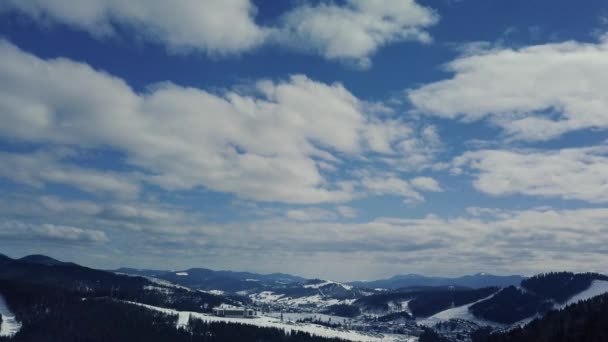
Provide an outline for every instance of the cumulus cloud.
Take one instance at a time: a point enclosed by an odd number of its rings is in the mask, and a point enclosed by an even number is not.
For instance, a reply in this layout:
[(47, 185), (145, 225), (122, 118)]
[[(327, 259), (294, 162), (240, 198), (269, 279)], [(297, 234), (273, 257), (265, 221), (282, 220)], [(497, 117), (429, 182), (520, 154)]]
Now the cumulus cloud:
[[(386, 162), (416, 154), (416, 148), (404, 149), (401, 145), (420, 140), (423, 149), (426, 133), (415, 131), (402, 121), (383, 119), (374, 112), (366, 112), (366, 103), (353, 95), (342, 85), (320, 83), (298, 74), (279, 82), (261, 80), (246, 90), (211, 93), (202, 89), (182, 87), (171, 83), (158, 84), (146, 93), (135, 93), (124, 80), (93, 69), (88, 65), (64, 59), (44, 60), (20, 50), (9, 42), (0, 41), (0, 82), (5, 85), (0, 91), (0, 136), (17, 141), (73, 146), (83, 149), (111, 148), (126, 154), (125, 162), (145, 171), (137, 179), (170, 190), (187, 190), (201, 186), (214, 191), (233, 193), (245, 199), (298, 203), (345, 202), (355, 196), (352, 184), (343, 179), (332, 181), (326, 176), (344, 159), (364, 157), (369, 154), (384, 156)], [(24, 162), (5, 172), (4, 176), (29, 182), (54, 181), (96, 189), (93, 184), (114, 179), (115, 188), (135, 192), (137, 188), (132, 185), (119, 183), (118, 178), (94, 174), (80, 175), (81, 170), (51, 167), (64, 175), (54, 175), (32, 171), (19, 175), (19, 165), (30, 165)], [(78, 174), (82, 177), (69, 177)]]
[(248, 0), (213, 0), (209, 1), (185, 0), (170, 2), (159, 0), (133, 0), (127, 1), (105, 0), (82, 0), (75, 2), (67, 0), (50, 1), (38, 0), (30, 1), (8, 0), (0, 4), (0, 10), (12, 10), (28, 16), (37, 21), (62, 23), (87, 32), (97, 37), (103, 37), (117, 34), (117, 25), (124, 25), (137, 35), (151, 41), (160, 43), (175, 51), (197, 50), (213, 54), (221, 54), (236, 53), (252, 49), (262, 43), (265, 37), (264, 29), (258, 26), (254, 20), (257, 8)]
[(371, 65), (370, 57), (381, 47), (390, 43), (402, 41), (416, 41), (426, 43), (431, 42), (431, 36), (424, 30), (438, 21), (438, 15), (432, 10), (418, 4), (413, 0), (396, 1), (360, 0), (347, 0), (345, 5), (341, 6), (334, 2), (324, 2), (314, 5), (302, 5), (284, 14), (281, 19), (281, 24), (274, 32), (273, 37), (281, 43), (294, 48), (307, 50), (321, 55), (328, 59), (355, 60), (362, 68)]
[(408, 98), (418, 111), (447, 118), (459, 118), (465, 121), (472, 121), (487, 118), (504, 129), (505, 133), (512, 139), (533, 141), (548, 140), (572, 131), (593, 128), (607, 129), (608, 125), (608, 95), (604, 90), (608, 85), (608, 81), (605, 76), (608, 72), (608, 35), (603, 35), (598, 43), (585, 43), (573, 41), (530, 46), (516, 49), (502, 48), (480, 48), (462, 56), (447, 64), (446, 69), (454, 74), (452, 78), (435, 82), (407, 92)]
[(475, 176), (474, 187), (480, 191), (493, 195), (521, 194), (546, 197), (552, 197), (581, 200), (596, 203), (608, 202), (608, 147), (604, 145), (600, 146), (543, 151), (532, 150), (483, 150), (467, 152), (454, 159), (453, 166), (457, 170), (468, 169)]
[(28, 1), (8, 0), (0, 4), (0, 11), (14, 11), (41, 23), (61, 23), (87, 32), (96, 37), (114, 36), (127, 33), (146, 40), (164, 45), (172, 52), (199, 51), (214, 55), (234, 54), (248, 51), (270, 42), (298, 50), (306, 50), (330, 59), (353, 60), (363, 66), (370, 65), (370, 57), (381, 47), (394, 42), (407, 41), (430, 42), (432, 37), (424, 30), (438, 21), (438, 15), (430, 9), (418, 4), (413, 0), (393, 1), (348, 0), (344, 5), (328, 0), (315, 5), (303, 3), (283, 14), (276, 25), (262, 26), (256, 23), (257, 7), (249, 0), (214, 0), (210, 1), (184, 0), (169, 2), (158, 0), (133, 0), (129, 1), (107, 0), (81, 0), (76, 3), (66, 0), (49, 1), (39, 0)]
[(439, 192), (444, 191), (436, 180), (430, 177), (417, 177), (415, 178), (414, 178), (410, 181), (413, 187), (423, 191)]
[(419, 192), (415, 191), (409, 182), (395, 176), (381, 177), (370, 176), (368, 177), (364, 177), (361, 182), (363, 187), (375, 194), (380, 195), (395, 195), (403, 197), (406, 203), (424, 202), (424, 197)]
[(429, 191), (436, 192), (442, 190), (438, 182), (432, 178), (428, 177), (417, 177), (408, 181), (393, 174), (372, 174), (364, 172), (361, 181), (361, 186), (372, 193), (379, 195), (394, 195), (403, 197), (405, 204), (411, 204), (420, 202), (424, 202), (424, 196), (418, 191)]

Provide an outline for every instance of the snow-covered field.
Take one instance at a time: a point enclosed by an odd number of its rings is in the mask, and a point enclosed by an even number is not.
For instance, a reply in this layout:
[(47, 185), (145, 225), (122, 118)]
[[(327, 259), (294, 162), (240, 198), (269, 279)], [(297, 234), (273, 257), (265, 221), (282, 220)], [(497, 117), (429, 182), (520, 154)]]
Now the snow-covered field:
[(282, 322), (278, 318), (263, 316), (252, 318), (233, 318), (219, 317), (200, 313), (180, 311), (152, 306), (134, 302), (126, 302), (128, 303), (145, 307), (149, 309), (179, 316), (178, 321), (178, 327), (185, 327), (190, 317), (200, 319), (209, 322), (218, 322), (237, 323), (257, 326), (261, 327), (276, 328), (291, 332), (292, 331), (298, 331), (310, 333), (311, 335), (331, 338), (335, 337), (351, 341), (372, 342), (380, 341), (389, 342), (413, 342), (418, 341), (416, 337), (400, 335), (382, 334), (368, 334), (361, 332), (335, 329), (313, 324), (302, 324)]
[(2, 322), (0, 326), (0, 336), (12, 336), (18, 332), (21, 328), (21, 323), (16, 320), (15, 316), (9, 309), (3, 297), (0, 293), (0, 313), (2, 316)]

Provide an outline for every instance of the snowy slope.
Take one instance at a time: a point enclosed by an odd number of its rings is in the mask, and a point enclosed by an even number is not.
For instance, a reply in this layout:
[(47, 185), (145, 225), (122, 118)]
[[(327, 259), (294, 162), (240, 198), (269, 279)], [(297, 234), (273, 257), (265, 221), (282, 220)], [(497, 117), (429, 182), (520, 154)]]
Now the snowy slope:
[(2, 316), (2, 322), (0, 326), (0, 336), (12, 336), (16, 334), (21, 328), (21, 324), (16, 319), (14, 315), (9, 309), (3, 297), (0, 293), (0, 313)]
[(598, 296), (608, 292), (608, 281), (602, 280), (593, 280), (589, 288), (583, 291), (572, 297), (565, 303), (561, 305), (557, 305), (556, 308), (560, 309), (572, 304)]
[(420, 319), (417, 320), (417, 323), (423, 325), (431, 327), (437, 323), (447, 321), (453, 319), (460, 319), (470, 321), (475, 323), (481, 326), (488, 326), (500, 328), (505, 326), (502, 324), (477, 318), (469, 311), (469, 307), (479, 302), (489, 299), (496, 294), (492, 294), (492, 295), (472, 303), (448, 309), (426, 318)]
[(200, 319), (209, 322), (216, 322), (237, 323), (265, 327), (282, 329), (286, 331), (300, 331), (310, 333), (311, 335), (330, 338), (335, 337), (351, 341), (372, 342), (380, 341), (391, 342), (395, 342), (399, 341), (406, 342), (413, 342), (418, 341), (416, 337), (400, 335), (376, 334), (372, 335), (361, 332), (335, 329), (313, 324), (305, 324), (281, 322), (278, 318), (263, 316), (252, 318), (233, 318), (219, 317), (200, 313), (179, 311), (132, 302), (126, 302), (128, 303), (141, 306), (149, 309), (179, 316), (178, 321), (178, 327), (185, 327), (190, 317)]
[[(467, 320), (476, 323), (481, 326), (506, 327), (506, 325), (490, 321), (480, 319), (476, 317), (469, 312), (469, 307), (477, 302), (445, 310), (427, 318), (417, 320), (417, 323), (427, 326), (432, 326), (439, 322), (444, 322), (453, 319), (458, 319)], [(561, 309), (567, 306), (608, 292), (608, 281), (600, 280), (594, 280), (589, 288), (573, 296), (565, 304), (557, 304), (553, 307), (556, 309)], [(534, 319), (538, 317), (538, 315), (536, 315), (510, 325), (513, 326), (521, 326), (525, 325)], [(478, 301), (479, 303), (492, 297), (493, 295)]]

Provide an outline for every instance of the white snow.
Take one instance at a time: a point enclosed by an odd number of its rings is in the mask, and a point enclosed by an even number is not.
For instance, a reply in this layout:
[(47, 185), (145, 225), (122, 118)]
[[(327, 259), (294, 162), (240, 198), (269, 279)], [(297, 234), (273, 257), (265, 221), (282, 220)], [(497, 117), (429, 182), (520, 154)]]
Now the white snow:
[(170, 309), (162, 308), (134, 302), (126, 302), (128, 303), (141, 306), (153, 310), (179, 316), (177, 326), (182, 327), (187, 325), (189, 317), (200, 319), (209, 322), (217, 322), (238, 323), (257, 326), (282, 329), (286, 331), (300, 331), (309, 333), (312, 335), (331, 338), (334, 337), (352, 341), (370, 342), (383, 341), (389, 342), (394, 341), (413, 342), (418, 341), (416, 337), (400, 335), (383, 334), (367, 334), (363, 332), (335, 329), (313, 324), (304, 324), (287, 322), (282, 322), (277, 318), (263, 316), (251, 318), (232, 318), (220, 317), (194, 312), (182, 312)]
[(176, 272), (175, 274), (178, 276), (187, 276), (190, 275), (186, 272)]
[(334, 284), (334, 282), (326, 280), (326, 281), (321, 282), (314, 284), (310, 284), (304, 285), (304, 288), (317, 288), (317, 289), (323, 286), (331, 284)]
[(251, 299), (257, 302), (264, 303), (270, 303), (274, 302), (280, 298), (283, 297), (283, 294), (275, 294), (274, 292), (270, 291), (264, 291), (259, 293), (250, 295)]
[(330, 280), (323, 280), (325, 281), (315, 284), (310, 284), (304, 285), (304, 288), (313, 288), (318, 289), (327, 285), (334, 284), (342, 287), (347, 290), (351, 290), (353, 286), (335, 282)]
[(143, 288), (144, 290), (153, 291), (159, 292), (165, 294), (170, 294), (171, 292), (172, 291), (168, 288), (159, 287), (155, 286), (145, 285)]
[(489, 296), (472, 303), (448, 309), (426, 318), (421, 319), (417, 319), (417, 323), (423, 325), (431, 327), (437, 323), (447, 321), (451, 319), (461, 319), (473, 322), (481, 326), (504, 327), (504, 325), (499, 323), (494, 322), (477, 318), (469, 311), (469, 307), (479, 302), (489, 299), (496, 294), (493, 294)]
[(170, 282), (169, 281), (153, 277), (143, 277), (154, 283), (160, 285), (168, 287), (177, 288), (182, 289), (188, 291), (192, 291), (190, 288)]
[(556, 309), (560, 309), (572, 304), (592, 298), (603, 294), (608, 292), (608, 281), (602, 280), (593, 280), (589, 288), (583, 291), (572, 297), (565, 303), (560, 305), (556, 305)]
[(279, 304), (291, 307), (301, 305), (313, 305), (318, 308), (323, 308), (331, 305), (342, 304), (351, 304), (357, 299), (345, 299), (341, 300), (324, 296), (320, 294), (310, 296), (296, 297), (292, 298), (284, 295), (285, 294), (278, 294), (271, 291), (265, 291), (258, 293), (249, 295), (249, 298), (255, 302), (266, 304)]
[(3, 296), (0, 293), (0, 313), (2, 316), (2, 322), (0, 326), (0, 336), (12, 336), (16, 334), (21, 328), (21, 323), (17, 321), (14, 314), (9, 310), (8, 306), (5, 301)]
[(221, 290), (207, 290), (209, 291), (204, 291), (210, 294), (217, 295), (223, 295), (225, 292)]

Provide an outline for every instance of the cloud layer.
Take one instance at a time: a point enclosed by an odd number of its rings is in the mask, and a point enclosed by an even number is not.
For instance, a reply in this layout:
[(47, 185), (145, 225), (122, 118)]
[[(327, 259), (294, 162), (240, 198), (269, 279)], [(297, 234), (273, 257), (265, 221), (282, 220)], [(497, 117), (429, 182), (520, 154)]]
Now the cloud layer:
[[(472, 207), (465, 213), (452, 217), (426, 216), (408, 219), (381, 217), (364, 221), (347, 223), (336, 221), (331, 211), (312, 208), (289, 212), (288, 217), (272, 216), (240, 222), (210, 223), (188, 213), (144, 203), (68, 201), (53, 197), (38, 198), (19, 194), (1, 202), (0, 212), (6, 218), (0, 226), (3, 237), (8, 241), (28, 239), (58, 241), (69, 244), (114, 241), (112, 253), (120, 256), (120, 263), (148, 264), (156, 262), (167, 267), (199, 266), (202, 259), (206, 266), (216, 268), (245, 268), (261, 272), (290, 271), (305, 275), (347, 279), (384, 276), (400, 272), (415, 272), (454, 275), (485, 270), (502, 273), (521, 273), (528, 274), (551, 269), (559, 270), (568, 269), (581, 271), (600, 270), (608, 265), (606, 255), (608, 208), (573, 209), (532, 208), (524, 210), (511, 210)], [(104, 227), (102, 232), (94, 227)], [(400, 270), (394, 265), (404, 265)]]
[[(4, 124), (0, 128), (0, 136), (18, 141), (47, 144), (49, 149), (58, 148), (90, 149), (109, 148), (125, 154), (126, 164), (144, 172), (100, 175), (95, 171), (61, 164), (61, 158), (52, 158), (39, 153), (28, 156), (2, 154), (10, 167), (2, 172), (5, 177), (35, 185), (45, 181), (75, 185), (93, 193), (98, 190), (137, 194), (139, 181), (154, 184), (168, 190), (187, 190), (202, 187), (215, 191), (232, 193), (247, 199), (295, 203), (346, 202), (358, 195), (357, 191), (367, 189), (350, 176), (336, 174), (336, 167), (348, 160), (380, 156), (387, 161), (428, 154), (424, 149), (427, 133), (419, 134), (404, 122), (390, 117), (377, 115), (368, 104), (354, 96), (340, 84), (323, 84), (298, 74), (278, 83), (264, 79), (239, 91), (226, 90), (218, 93), (166, 83), (154, 85), (147, 93), (136, 94), (124, 80), (93, 69), (88, 65), (64, 59), (43, 60), (20, 50), (9, 42), (0, 41), (0, 82), (5, 85), (0, 91), (0, 116)], [(422, 145), (419, 149), (410, 147), (413, 140)]]
[(257, 7), (249, 0), (214, 0), (210, 1), (182, 0), (172, 2), (139, 0), (126, 1), (108, 0), (82, 0), (75, 4), (71, 1), (61, 0), (51, 2), (40, 0), (29, 1), (9, 0), (0, 4), (0, 11), (14, 11), (41, 23), (60, 23), (87, 32), (96, 37), (118, 36), (125, 30), (145, 40), (164, 45), (172, 52), (198, 51), (213, 55), (236, 54), (251, 50), (267, 43), (315, 53), (329, 59), (354, 60), (361, 66), (369, 66), (371, 57), (380, 47), (394, 42), (407, 41), (429, 42), (432, 37), (424, 30), (438, 21), (438, 16), (431, 10), (418, 4), (413, 0), (394, 1), (348, 0), (343, 6), (331, 1), (324, 1), (314, 6), (304, 3), (284, 13), (275, 25), (261, 26), (256, 23)]

